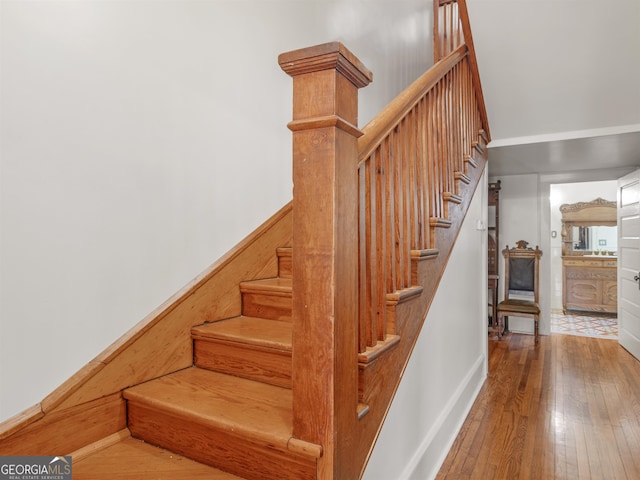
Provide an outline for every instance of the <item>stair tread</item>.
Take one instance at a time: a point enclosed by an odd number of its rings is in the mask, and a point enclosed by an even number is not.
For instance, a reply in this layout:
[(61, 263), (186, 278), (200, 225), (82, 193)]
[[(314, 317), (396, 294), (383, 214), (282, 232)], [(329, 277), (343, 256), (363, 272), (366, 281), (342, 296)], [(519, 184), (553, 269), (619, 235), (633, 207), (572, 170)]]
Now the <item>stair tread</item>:
[(242, 478), (195, 461), (165, 449), (128, 437), (114, 444), (73, 462), (73, 479), (92, 480), (164, 480), (173, 480), (179, 478), (188, 478), (194, 480), (240, 480)]
[(196, 338), (215, 339), (247, 344), (258, 345), (282, 350), (291, 351), (292, 341), (292, 324), (288, 322), (245, 316), (241, 316), (204, 324), (193, 328), (192, 335)]
[(262, 279), (256, 280), (244, 281), (240, 283), (240, 288), (241, 292), (252, 291), (267, 291), (276, 293), (278, 292), (291, 295), (292, 285), (292, 279), (288, 277), (275, 277), (273, 278)]
[(288, 389), (195, 367), (191, 367), (136, 386), (124, 391), (124, 397), (130, 401), (137, 401), (150, 407), (165, 410), (175, 416), (187, 419), (193, 419), (234, 435), (246, 435), (254, 440), (276, 446), (284, 451), (292, 434), (292, 392)]

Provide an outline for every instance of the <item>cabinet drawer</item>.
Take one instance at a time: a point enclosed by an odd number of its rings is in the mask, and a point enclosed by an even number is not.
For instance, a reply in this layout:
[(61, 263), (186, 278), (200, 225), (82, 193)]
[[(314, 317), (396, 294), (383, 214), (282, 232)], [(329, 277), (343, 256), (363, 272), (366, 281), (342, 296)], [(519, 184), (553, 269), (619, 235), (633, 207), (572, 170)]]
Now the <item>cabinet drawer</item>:
[(581, 259), (564, 259), (562, 263), (566, 266), (587, 267), (602, 267), (611, 268), (617, 266), (617, 262), (615, 259), (607, 260)]

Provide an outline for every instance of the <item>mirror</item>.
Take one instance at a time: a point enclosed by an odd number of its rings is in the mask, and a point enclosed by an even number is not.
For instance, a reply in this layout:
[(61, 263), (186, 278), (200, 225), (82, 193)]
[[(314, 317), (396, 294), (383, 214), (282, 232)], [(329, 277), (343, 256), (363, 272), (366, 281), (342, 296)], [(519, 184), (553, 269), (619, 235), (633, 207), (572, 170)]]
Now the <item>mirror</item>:
[(597, 252), (608, 254), (613, 254), (617, 252), (617, 226), (573, 226), (572, 236), (573, 240), (572, 248), (574, 251)]
[(617, 254), (617, 217), (616, 202), (606, 200), (599, 198), (589, 202), (580, 202), (572, 204), (563, 204), (560, 208), (562, 215), (562, 256), (602, 255), (613, 256)]

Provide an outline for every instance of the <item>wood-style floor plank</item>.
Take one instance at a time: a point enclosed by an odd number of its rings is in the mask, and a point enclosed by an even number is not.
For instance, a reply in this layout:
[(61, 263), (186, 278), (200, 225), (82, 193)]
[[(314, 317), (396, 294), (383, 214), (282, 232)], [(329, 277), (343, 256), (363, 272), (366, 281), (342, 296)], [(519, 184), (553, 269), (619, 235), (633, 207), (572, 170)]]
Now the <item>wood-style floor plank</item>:
[(630, 480), (640, 478), (640, 363), (614, 341), (565, 335), (542, 336), (537, 347), (531, 336), (510, 334), (499, 340), (489, 339), (489, 376), (438, 474), (437, 479), (488, 478), (495, 480), (601, 479)]

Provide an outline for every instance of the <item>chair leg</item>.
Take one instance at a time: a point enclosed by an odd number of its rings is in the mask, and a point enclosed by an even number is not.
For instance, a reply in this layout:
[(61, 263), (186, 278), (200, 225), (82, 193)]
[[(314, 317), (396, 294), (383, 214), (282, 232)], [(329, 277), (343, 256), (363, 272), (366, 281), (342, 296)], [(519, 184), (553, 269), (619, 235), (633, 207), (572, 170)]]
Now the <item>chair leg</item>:
[(502, 325), (503, 317), (501, 313), (498, 313), (497, 316), (497, 327), (498, 339), (501, 339), (502, 335)]
[(536, 316), (534, 318), (534, 340), (535, 344), (538, 344), (539, 328), (539, 318), (540, 317)]

